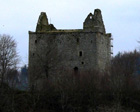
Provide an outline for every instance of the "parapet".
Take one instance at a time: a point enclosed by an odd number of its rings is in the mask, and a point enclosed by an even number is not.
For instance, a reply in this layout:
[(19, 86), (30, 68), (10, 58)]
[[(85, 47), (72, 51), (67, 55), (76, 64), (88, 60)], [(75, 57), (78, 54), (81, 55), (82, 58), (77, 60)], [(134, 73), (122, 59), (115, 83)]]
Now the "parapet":
[(36, 32), (43, 32), (56, 30), (56, 28), (52, 25), (54, 24), (50, 24), (49, 25), (47, 16), (45, 12), (41, 12), (41, 13), (38, 20), (36, 28)]
[(102, 18), (101, 10), (99, 9), (95, 9), (94, 14), (90, 13), (85, 20), (83, 24), (83, 27), (84, 31), (87, 31), (92, 32), (90, 31), (95, 32), (99, 32), (105, 34), (106, 33), (105, 30), (104, 24)]

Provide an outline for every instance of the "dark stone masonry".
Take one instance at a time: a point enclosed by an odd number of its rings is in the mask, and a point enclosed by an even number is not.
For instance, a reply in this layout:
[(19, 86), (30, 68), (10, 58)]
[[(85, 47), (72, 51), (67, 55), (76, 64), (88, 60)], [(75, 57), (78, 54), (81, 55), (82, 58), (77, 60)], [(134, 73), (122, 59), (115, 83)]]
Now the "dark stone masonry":
[(83, 29), (65, 30), (56, 29), (53, 24), (49, 24), (48, 21), (47, 16), (45, 12), (41, 12), (40, 16), (39, 17), (36, 29), (36, 31), (34, 32), (29, 31), (29, 78), (30, 86), (36, 86), (40, 87), (43, 82), (44, 82), (46, 78), (52, 78), (55, 76), (63, 74), (67, 75), (69, 73), (80, 73), (84, 72), (91, 71), (94, 69), (103, 71), (104, 69), (110, 65), (111, 53), (111, 35), (110, 33), (106, 33), (104, 24), (102, 18), (101, 12), (99, 9), (95, 9), (94, 14), (90, 13), (85, 20), (83, 24)]

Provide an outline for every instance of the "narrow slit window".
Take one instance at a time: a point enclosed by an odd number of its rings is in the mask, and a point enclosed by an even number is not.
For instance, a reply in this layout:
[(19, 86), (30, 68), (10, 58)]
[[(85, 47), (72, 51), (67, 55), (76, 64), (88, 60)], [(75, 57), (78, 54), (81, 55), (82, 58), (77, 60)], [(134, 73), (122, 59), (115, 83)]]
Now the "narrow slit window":
[(80, 51), (79, 54), (80, 58), (82, 55), (82, 51)]
[(77, 43), (79, 43), (79, 38), (77, 38)]

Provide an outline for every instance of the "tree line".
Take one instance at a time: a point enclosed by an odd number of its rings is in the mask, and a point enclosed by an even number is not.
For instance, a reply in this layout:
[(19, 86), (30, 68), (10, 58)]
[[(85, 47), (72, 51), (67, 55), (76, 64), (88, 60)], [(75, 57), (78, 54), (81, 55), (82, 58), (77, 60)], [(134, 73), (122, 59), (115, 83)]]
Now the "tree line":
[[(7, 82), (11, 79), (9, 79), (12, 75), (16, 74), (17, 66), (18, 61), (19, 63), (19, 57), (16, 49), (17, 45), (15, 40), (11, 36), (7, 35), (0, 35), (0, 77), (1, 75), (0, 84), (1, 82), (0, 89), (0, 111), (3, 112), (138, 112), (140, 109), (140, 52), (136, 50), (129, 52), (118, 53), (116, 56), (112, 57), (111, 63), (110, 67), (106, 68), (104, 72), (102, 72), (95, 70), (88, 72), (81, 73), (77, 75), (73, 74), (65, 75), (67, 74), (62, 74), (58, 77), (55, 77), (55, 81), (51, 81), (46, 78), (46, 83), (43, 84), (43, 90), (41, 91), (33, 90), (29, 89), (28, 91), (12, 88), (7, 85)], [(27, 67), (25, 66), (21, 69), (21, 73), (27, 73)]]

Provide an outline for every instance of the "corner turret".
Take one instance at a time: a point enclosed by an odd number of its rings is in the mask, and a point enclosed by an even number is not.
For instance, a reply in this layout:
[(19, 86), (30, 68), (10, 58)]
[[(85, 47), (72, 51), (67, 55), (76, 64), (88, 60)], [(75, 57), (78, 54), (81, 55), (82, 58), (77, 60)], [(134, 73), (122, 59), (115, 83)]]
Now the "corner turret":
[(91, 13), (88, 15), (84, 22), (83, 27), (84, 31), (95, 32), (99, 32), (105, 34), (106, 33), (105, 30), (104, 24), (102, 18), (101, 10), (99, 9), (95, 9), (94, 14), (94, 15)]
[(43, 32), (55, 30), (57, 29), (52, 25), (54, 24), (50, 24), (49, 25), (47, 16), (45, 12), (41, 12), (41, 13), (38, 20), (36, 28), (36, 32)]

